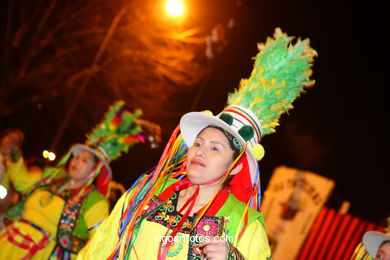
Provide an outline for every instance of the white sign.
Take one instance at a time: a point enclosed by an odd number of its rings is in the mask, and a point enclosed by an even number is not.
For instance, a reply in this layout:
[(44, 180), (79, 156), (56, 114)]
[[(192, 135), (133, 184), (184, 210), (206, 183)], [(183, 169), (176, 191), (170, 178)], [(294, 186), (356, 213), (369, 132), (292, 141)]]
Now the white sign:
[(297, 255), (314, 221), (327, 199), (334, 186), (334, 181), (313, 173), (283, 166), (276, 168), (266, 189), (262, 203), (261, 211), (264, 216), (266, 225), (266, 229), (272, 253), (272, 260), (293, 260)]

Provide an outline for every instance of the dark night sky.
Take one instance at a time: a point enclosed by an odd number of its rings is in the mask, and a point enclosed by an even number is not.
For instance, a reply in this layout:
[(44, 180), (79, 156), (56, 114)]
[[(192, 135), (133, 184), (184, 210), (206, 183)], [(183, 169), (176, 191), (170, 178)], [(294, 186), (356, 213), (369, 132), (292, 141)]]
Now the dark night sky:
[[(390, 193), (390, 183), (389, 172), (385, 167), (385, 151), (384, 147), (387, 117), (385, 107), (384, 81), (383, 14), (380, 7), (373, 2), (363, 4), (342, 2), (316, 1), (256, 1), (257, 4), (246, 4), (238, 17), (237, 27), (225, 55), (218, 60), (208, 85), (208, 90), (220, 84), (228, 84), (233, 88), (240, 78), (248, 77), (251, 69), (251, 59), (256, 53), (255, 41), (264, 41), (266, 35), (271, 35), (275, 27), (280, 27), (290, 35), (300, 36), (304, 38), (310, 38), (312, 47), (317, 50), (319, 57), (315, 60), (313, 69), (316, 85), (294, 103), (294, 107), (289, 116), (284, 115), (276, 134), (265, 137), (263, 144), (266, 150), (266, 156), (261, 163), (264, 185), (268, 180), (273, 168), (283, 164), (291, 167), (309, 170), (330, 178), (336, 181), (336, 187), (329, 203), (334, 206), (344, 200), (349, 200), (352, 204), (350, 212), (363, 218), (379, 221), (390, 214), (390, 206), (388, 200)], [(210, 101), (203, 100), (200, 108), (210, 107)], [(212, 111), (221, 109), (222, 103)]]
[[(288, 34), (310, 39), (312, 47), (317, 50), (319, 57), (315, 59), (313, 68), (316, 85), (295, 102), (290, 114), (283, 116), (275, 134), (265, 137), (263, 142), (266, 152), (265, 157), (261, 163), (263, 189), (265, 189), (274, 168), (280, 165), (311, 171), (335, 180), (337, 185), (328, 204), (337, 207), (342, 200), (349, 200), (352, 204), (350, 212), (364, 219), (379, 222), (390, 214), (389, 197), (390, 187), (389, 172), (385, 164), (385, 138), (387, 118), (385, 107), (384, 78), (384, 7), (372, 1), (363, 3), (338, 1), (262, 1), (258, 1), (242, 1), (242, 5), (231, 11), (236, 23), (234, 28), (229, 31), (228, 43), (221, 53), (212, 61), (210, 75), (205, 80), (205, 90), (196, 106), (196, 110), (210, 109), (215, 114), (222, 110), (226, 102), (227, 94), (237, 87), (240, 79), (249, 77), (253, 63), (251, 59), (256, 55), (256, 43), (265, 41), (266, 37), (272, 35), (275, 27), (279, 27)], [(115, 179), (129, 187), (132, 181), (145, 170), (156, 164), (163, 148), (151, 151), (147, 146), (137, 145), (127, 155), (112, 163)], [(204, 3), (204, 8), (210, 8), (210, 15), (222, 15), (225, 10), (216, 8), (218, 1), (209, 7)], [(176, 123), (169, 129), (163, 129), (165, 143)], [(177, 108), (185, 113), (191, 110), (189, 106)], [(193, 104), (193, 96), (182, 98), (188, 100), (187, 104)], [(79, 141), (74, 139), (64, 141), (67, 145)], [(26, 115), (14, 115), (22, 118)]]
[(206, 93), (198, 105), (198, 109), (209, 109), (218, 114), (226, 103), (226, 95), (220, 94), (230, 92), (237, 86), (240, 79), (249, 77), (253, 64), (251, 59), (256, 53), (256, 42), (263, 41), (272, 34), (275, 27), (279, 27), (288, 34), (310, 39), (312, 47), (316, 49), (319, 55), (315, 60), (313, 69), (316, 85), (294, 102), (294, 109), (282, 117), (280, 126), (276, 128), (276, 133), (265, 137), (263, 143), (267, 153), (261, 164), (263, 189), (267, 184), (275, 166), (281, 165), (308, 170), (330, 178), (336, 181), (336, 186), (328, 205), (336, 207), (345, 199), (351, 202), (350, 213), (372, 221), (381, 221), (390, 214), (390, 206), (387, 200), (390, 190), (389, 172), (385, 168), (385, 155), (384, 150), (386, 114), (384, 89), (383, 34), (383, 14), (379, 12), (380, 8), (372, 3), (368, 5), (341, 2), (295, 1), (243, 1), (243, 5), (237, 15), (237, 23), (230, 36), (229, 44), (221, 55), (215, 61), (211, 75), (206, 87)]

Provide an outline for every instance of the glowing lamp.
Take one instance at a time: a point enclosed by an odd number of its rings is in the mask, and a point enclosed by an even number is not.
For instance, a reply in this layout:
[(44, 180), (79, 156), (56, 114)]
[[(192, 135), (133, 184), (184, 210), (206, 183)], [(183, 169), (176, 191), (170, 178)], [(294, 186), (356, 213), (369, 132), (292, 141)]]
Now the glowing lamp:
[(168, 0), (166, 3), (165, 7), (167, 12), (171, 15), (174, 16), (179, 16), (183, 13), (184, 9), (184, 6), (182, 1), (178, 0)]
[(49, 154), (49, 151), (48, 150), (44, 150), (42, 153), (42, 154), (44, 158), (48, 158)]
[(49, 152), (48, 157), (49, 160), (51, 161), (55, 160), (56, 156), (53, 152)]

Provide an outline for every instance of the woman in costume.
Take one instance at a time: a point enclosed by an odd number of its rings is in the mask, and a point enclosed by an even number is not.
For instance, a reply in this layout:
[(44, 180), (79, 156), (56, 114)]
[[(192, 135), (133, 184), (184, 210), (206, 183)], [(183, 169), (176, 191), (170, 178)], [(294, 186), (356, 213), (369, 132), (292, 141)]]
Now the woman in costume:
[[(23, 142), (24, 138), (24, 133), (17, 129), (6, 129), (0, 133), (0, 154), (8, 154), (11, 159), (15, 153), (13, 150), (18, 151), (16, 150), (21, 150), (21, 146)], [(7, 175), (4, 174), (5, 170), (4, 165), (0, 164), (0, 216), (15, 203), (18, 199), (18, 195), (15, 191), (10, 182)], [(1, 226), (1, 220), (0, 222), (0, 228)]]
[(360, 243), (356, 247), (354, 252), (350, 260), (365, 260), (388, 259), (390, 255), (390, 217), (387, 217), (387, 227), (384, 228), (379, 226), (378, 230), (373, 230), (365, 232)]
[(142, 176), (127, 193), (123, 195), (108, 218), (97, 229), (96, 233), (79, 255), (79, 259), (92, 259), (98, 256), (103, 259), (270, 259), (270, 252), (263, 217), (259, 212), (260, 206), (260, 185), (258, 161), (264, 156), (264, 150), (259, 142), (264, 135), (272, 133), (281, 114), (292, 107), (291, 103), (299, 96), (305, 86), (312, 85), (310, 68), (312, 60), (316, 53), (309, 45), (308, 40), (299, 41), (294, 45), (290, 44), (292, 39), (277, 29), (273, 38), (267, 39), (266, 45), (259, 45), (260, 51), (256, 58), (255, 66), (250, 78), (242, 81), (239, 90), (229, 96), (228, 105), (217, 117), (209, 113), (195, 112), (185, 114), (180, 121), (180, 125), (173, 133), (158, 164), (153, 171)]
[[(77, 144), (71, 147), (68, 153), (59, 163), (57, 167), (45, 169), (42, 176), (28, 173), (19, 152), (10, 157), (6, 154), (0, 156), (3, 172), (23, 196), (19, 204), (8, 211), (7, 215), (11, 220), (0, 232), (0, 259), (73, 259), (86, 242), (93, 232), (93, 227), (109, 215), (109, 205), (107, 200), (111, 176), (110, 161), (117, 158), (132, 145), (145, 139), (145, 135), (135, 121), (142, 111), (137, 111), (133, 114), (123, 110), (124, 102), (116, 102), (106, 116), (104, 121), (93, 130), (85, 144)], [(14, 153), (18, 151), (13, 149)]]
[(371, 256), (374, 260), (386, 260), (390, 259), (390, 232), (386, 233), (375, 231), (367, 231), (363, 236), (363, 243), (365, 247)]

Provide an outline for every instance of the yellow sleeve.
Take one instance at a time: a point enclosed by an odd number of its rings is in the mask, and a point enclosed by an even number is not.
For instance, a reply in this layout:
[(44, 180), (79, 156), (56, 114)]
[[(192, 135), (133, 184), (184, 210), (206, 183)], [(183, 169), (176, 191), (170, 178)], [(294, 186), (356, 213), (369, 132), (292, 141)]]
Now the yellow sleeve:
[(269, 246), (267, 235), (265, 231), (264, 225), (258, 220), (254, 220), (248, 227), (241, 238), (237, 248), (240, 253), (248, 260), (266, 260), (271, 259), (271, 252)]
[(5, 175), (1, 176), (0, 181), (0, 185), (1, 185), (7, 189), (8, 190), (10, 186), (10, 182), (9, 178), (7, 174), (3, 174)]
[(18, 158), (20, 159), (15, 163), (13, 163), (9, 161), (7, 163), (7, 169), (6, 173), (13, 185), (15, 189), (19, 192), (23, 193), (31, 187), (39, 180), (42, 178), (42, 174), (29, 174), (27, 169), (24, 164), (24, 160), (22, 158)]
[[(109, 205), (107, 200), (101, 200), (96, 203), (86, 212), (84, 216), (85, 222), (89, 230), (89, 228), (91, 228), (96, 225), (100, 222), (104, 220), (109, 214)], [(93, 228), (93, 229), (89, 231), (89, 237), (90, 237), (95, 233), (96, 229), (97, 228)]]
[(87, 259), (106, 259), (112, 253), (116, 246), (118, 242), (118, 235), (119, 221), (121, 216), (122, 210), (126, 203), (126, 198), (128, 193), (124, 193), (118, 201), (115, 206), (109, 217), (104, 220), (96, 229), (92, 237), (88, 242), (86, 246), (80, 251), (77, 257), (78, 260)]

